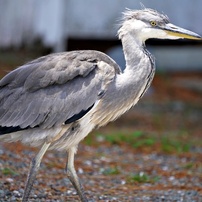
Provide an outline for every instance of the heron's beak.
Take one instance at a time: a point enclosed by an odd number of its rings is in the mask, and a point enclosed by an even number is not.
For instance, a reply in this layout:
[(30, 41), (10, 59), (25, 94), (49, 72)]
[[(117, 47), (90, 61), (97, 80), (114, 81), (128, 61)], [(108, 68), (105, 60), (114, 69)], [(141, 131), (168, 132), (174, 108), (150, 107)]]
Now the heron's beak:
[(161, 28), (170, 36), (172, 36), (178, 38), (190, 39), (197, 40), (202, 40), (202, 37), (199, 35), (195, 33), (188, 30), (182, 28), (170, 23), (167, 24), (163, 27)]

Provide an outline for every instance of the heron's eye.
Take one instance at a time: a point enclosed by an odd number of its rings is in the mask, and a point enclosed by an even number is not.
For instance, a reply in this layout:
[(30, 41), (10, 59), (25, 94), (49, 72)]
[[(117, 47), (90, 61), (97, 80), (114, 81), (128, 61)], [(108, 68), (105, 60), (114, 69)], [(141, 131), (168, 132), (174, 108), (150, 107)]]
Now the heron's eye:
[(158, 24), (154, 21), (151, 21), (150, 24), (154, 27)]

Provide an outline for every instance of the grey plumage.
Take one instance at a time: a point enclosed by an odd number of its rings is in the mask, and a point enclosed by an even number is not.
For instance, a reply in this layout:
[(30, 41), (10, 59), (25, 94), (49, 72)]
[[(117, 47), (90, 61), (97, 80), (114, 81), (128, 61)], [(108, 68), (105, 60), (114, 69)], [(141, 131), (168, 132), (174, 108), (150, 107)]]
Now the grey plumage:
[[(67, 119), (78, 113), (82, 110), (86, 110), (98, 100), (100, 91), (106, 92), (106, 82), (114, 77), (116, 73), (120, 73), (120, 70), (117, 64), (111, 59), (102, 53), (95, 51), (74, 51), (65, 53), (53, 54), (37, 59), (32, 62), (26, 64), (7, 75), (0, 82), (0, 102), (1, 106), (0, 111), (1, 116), (0, 119), (1, 126), (19, 126), (22, 128), (39, 126), (44, 129), (62, 125)], [(106, 62), (108, 65), (106, 69), (101, 69), (98, 63), (101, 61)]]
[(144, 9), (142, 10), (127, 10), (124, 14), (123, 20), (118, 33), (119, 38), (122, 42), (126, 65), (124, 72), (121, 71), (119, 67), (113, 60), (103, 53), (96, 51), (76, 51), (53, 54), (39, 58), (20, 67), (6, 75), (0, 82), (0, 140), (9, 141), (21, 141), (36, 146), (42, 145), (41, 149), (32, 162), (24, 195), (22, 201), (27, 201), (38, 169), (40, 165), (41, 160), (47, 149), (67, 150), (68, 154), (68, 160), (66, 168), (67, 175), (77, 191), (82, 202), (87, 201), (74, 167), (74, 156), (79, 142), (91, 132), (94, 128), (102, 126), (117, 118), (136, 104), (146, 91), (150, 85), (154, 75), (155, 69), (154, 59), (145, 47), (145, 41), (149, 38), (172, 39), (186, 38), (193, 39), (202, 39), (199, 35), (171, 24), (167, 16), (150, 9)]

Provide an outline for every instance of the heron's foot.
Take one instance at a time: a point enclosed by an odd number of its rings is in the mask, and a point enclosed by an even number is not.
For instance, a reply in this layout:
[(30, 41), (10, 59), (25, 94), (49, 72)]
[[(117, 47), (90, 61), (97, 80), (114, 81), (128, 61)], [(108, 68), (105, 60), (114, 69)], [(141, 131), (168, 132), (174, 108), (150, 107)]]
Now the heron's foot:
[(84, 202), (89, 202), (86, 196), (85, 195), (84, 191), (78, 177), (76, 173), (76, 171), (74, 167), (74, 156), (76, 152), (77, 148), (77, 146), (75, 146), (68, 149), (68, 160), (66, 166), (66, 170), (65, 168), (68, 177), (72, 184), (76, 190), (79, 196), (81, 201)]
[(79, 196), (81, 201), (84, 202), (89, 202), (89, 201), (86, 196), (85, 193), (85, 192), (79, 180), (77, 174), (76, 176), (76, 172), (73, 171), (73, 173), (70, 169), (66, 169), (66, 172), (69, 179), (76, 190)]
[(32, 187), (36, 177), (37, 169), (33, 169), (33, 167), (32, 167), (28, 176), (27, 182), (26, 184), (24, 193), (22, 198), (22, 202), (27, 202), (29, 198)]

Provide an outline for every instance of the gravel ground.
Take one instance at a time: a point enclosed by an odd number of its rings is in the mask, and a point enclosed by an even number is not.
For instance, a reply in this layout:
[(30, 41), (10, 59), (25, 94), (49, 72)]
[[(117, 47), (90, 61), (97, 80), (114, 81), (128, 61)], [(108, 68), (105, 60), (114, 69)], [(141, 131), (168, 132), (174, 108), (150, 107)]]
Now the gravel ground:
[[(75, 161), (75, 165), (78, 171), (79, 176), (86, 191), (87, 197), (93, 201), (109, 202), (113, 201), (150, 202), (202, 202), (202, 150), (201, 137), (202, 125), (201, 95), (192, 93), (189, 90), (183, 91), (181, 85), (177, 92), (176, 88), (171, 88), (173, 84), (178, 82), (169, 83), (163, 78), (164, 83), (158, 80), (154, 80), (154, 86), (149, 93), (134, 110), (129, 113), (109, 126), (99, 130), (99, 134), (112, 133), (119, 131), (127, 132), (139, 130), (162, 135), (177, 133), (183, 142), (190, 142), (192, 146), (188, 151), (178, 152), (165, 152), (160, 149), (160, 145), (146, 146), (139, 148), (134, 148), (127, 143), (115, 144), (97, 136), (91, 133), (90, 138), (93, 137), (93, 144), (88, 140), (80, 145)], [(19, 143), (0, 143), (0, 202), (13, 201), (21, 201), (30, 161), (38, 150), (24, 146)], [(79, 201), (74, 189), (65, 175), (64, 170), (66, 159), (66, 154), (53, 151), (48, 151), (44, 158), (31, 194), (30, 201), (37, 202), (45, 201), (48, 202)]]
[[(149, 154), (143, 153), (134, 153), (124, 146), (110, 146), (102, 145), (98, 148), (84, 145), (81, 145), (76, 160), (76, 164), (78, 172), (86, 191), (87, 197), (95, 201), (153, 201), (157, 202), (164, 201), (186, 201), (188, 202), (201, 201), (202, 197), (202, 178), (199, 165), (200, 163), (200, 154), (195, 153), (190, 156), (190, 154), (173, 155), (153, 153)], [(79, 201), (75, 191), (64, 174), (64, 168), (66, 160), (64, 153), (48, 152), (44, 159), (39, 172), (29, 201)], [(22, 196), (27, 171), (29, 167), (29, 162), (30, 158), (35, 152), (26, 148), (19, 144), (14, 146), (6, 144), (1, 145), (1, 155), (0, 166), (1, 170), (8, 168), (10, 169), (8, 173), (0, 176), (0, 201), (20, 201)], [(137, 173), (140, 175), (148, 174), (151, 179), (159, 179), (141, 183), (128, 181), (131, 175)], [(117, 173), (110, 173), (115, 166), (118, 171)], [(195, 166), (191, 168), (186, 167), (193, 163)]]

